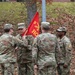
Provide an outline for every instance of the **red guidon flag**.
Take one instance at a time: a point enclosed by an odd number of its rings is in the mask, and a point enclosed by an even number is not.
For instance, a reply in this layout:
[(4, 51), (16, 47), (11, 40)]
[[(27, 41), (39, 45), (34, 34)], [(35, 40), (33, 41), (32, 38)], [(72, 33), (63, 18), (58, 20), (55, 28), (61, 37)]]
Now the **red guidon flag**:
[(39, 35), (40, 30), (39, 21), (39, 14), (40, 13), (36, 12), (28, 28), (26, 32), (26, 35), (33, 35), (31, 36), (36, 37), (38, 35)]

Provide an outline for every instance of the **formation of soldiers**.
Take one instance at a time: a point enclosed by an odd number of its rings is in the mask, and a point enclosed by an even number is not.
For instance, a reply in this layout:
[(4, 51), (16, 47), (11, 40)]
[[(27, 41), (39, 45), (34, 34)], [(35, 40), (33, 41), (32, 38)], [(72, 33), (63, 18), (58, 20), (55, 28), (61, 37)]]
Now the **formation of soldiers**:
[(18, 35), (14, 36), (12, 35), (13, 33), (13, 25), (11, 24), (5, 24), (4, 27), (4, 34), (0, 36), (0, 59), (1, 71), (2, 75), (14, 75), (15, 65), (17, 62), (18, 66), (18, 75), (56, 75), (56, 70), (58, 73), (58, 75), (70, 75), (70, 67), (72, 52), (72, 47), (70, 39), (66, 36), (67, 29), (65, 28), (67, 27), (60, 27), (56, 30), (56, 34), (55, 35), (50, 33), (50, 23), (48, 22), (41, 22), (41, 32), (43, 33), (39, 34), (35, 39), (32, 35), (26, 35), (22, 36), (26, 30), (26, 26), (25, 23), (18, 23)]

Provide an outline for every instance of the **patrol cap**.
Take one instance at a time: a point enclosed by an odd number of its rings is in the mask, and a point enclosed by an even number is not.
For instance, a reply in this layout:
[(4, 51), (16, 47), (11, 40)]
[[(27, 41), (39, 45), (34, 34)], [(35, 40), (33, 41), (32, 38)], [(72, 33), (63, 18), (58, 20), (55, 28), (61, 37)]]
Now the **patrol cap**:
[(20, 29), (25, 28), (25, 23), (18, 23), (18, 29)]
[(48, 22), (41, 22), (41, 28), (42, 26), (45, 30), (50, 29), (50, 23)]
[(9, 29), (13, 28), (12, 24), (5, 24), (4, 27), (4, 29)]
[(56, 31), (62, 32), (60, 31), (65, 32), (67, 31), (67, 28), (65, 27), (59, 27)]

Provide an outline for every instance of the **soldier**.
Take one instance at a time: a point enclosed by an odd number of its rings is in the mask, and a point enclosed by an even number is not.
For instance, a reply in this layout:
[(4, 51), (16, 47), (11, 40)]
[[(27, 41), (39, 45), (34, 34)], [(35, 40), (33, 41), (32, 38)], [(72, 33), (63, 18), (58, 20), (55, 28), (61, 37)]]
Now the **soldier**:
[(48, 22), (42, 22), (41, 24), (41, 28), (42, 34), (41, 34), (34, 39), (34, 41), (32, 51), (32, 55), (34, 66), (34, 74), (37, 75), (56, 75), (56, 65), (55, 52), (60, 52), (60, 51), (56, 37), (56, 36), (50, 33), (50, 23)]
[[(62, 59), (62, 63), (58, 64), (57, 71), (58, 69), (58, 74), (61, 75), (70, 75), (70, 70), (71, 56), (71, 52), (72, 48), (70, 40), (66, 35), (67, 30), (66, 27), (60, 27), (56, 30), (57, 32), (57, 36), (59, 43), (61, 51), (63, 61)], [(57, 55), (56, 58), (58, 57)], [(57, 60), (57, 62), (58, 62), (58, 61)]]
[(30, 36), (24, 35), (23, 37), (23, 34), (25, 34), (26, 28), (25, 23), (18, 23), (18, 33), (19, 33), (16, 37), (20, 39), (20, 40), (27, 39), (23, 42), (27, 42), (28, 44), (27, 48), (25, 48), (19, 47), (18, 50), (19, 48), (17, 56), (18, 58), (17, 57), (18, 61), (18, 75), (33, 75), (32, 62), (32, 51), (31, 47), (33, 46), (31, 46), (33, 42), (33, 38)]
[(5, 24), (4, 27), (4, 32), (5, 32), (0, 38), (0, 62), (2, 69), (2, 74), (5, 75), (14, 75), (14, 66), (16, 62), (15, 50), (15, 46), (17, 45), (21, 46), (20, 45), (23, 47), (25, 47), (28, 46), (24, 44), (23, 41), (22, 41), (18, 39), (13, 36), (12, 35), (13, 31), (13, 27), (12, 24)]

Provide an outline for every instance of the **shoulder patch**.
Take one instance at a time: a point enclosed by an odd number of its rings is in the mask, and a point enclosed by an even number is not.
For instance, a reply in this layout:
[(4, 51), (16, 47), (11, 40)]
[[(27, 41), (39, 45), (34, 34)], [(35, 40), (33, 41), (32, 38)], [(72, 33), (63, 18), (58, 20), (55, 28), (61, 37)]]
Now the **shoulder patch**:
[(70, 44), (68, 44), (68, 48), (72, 48), (72, 45)]

